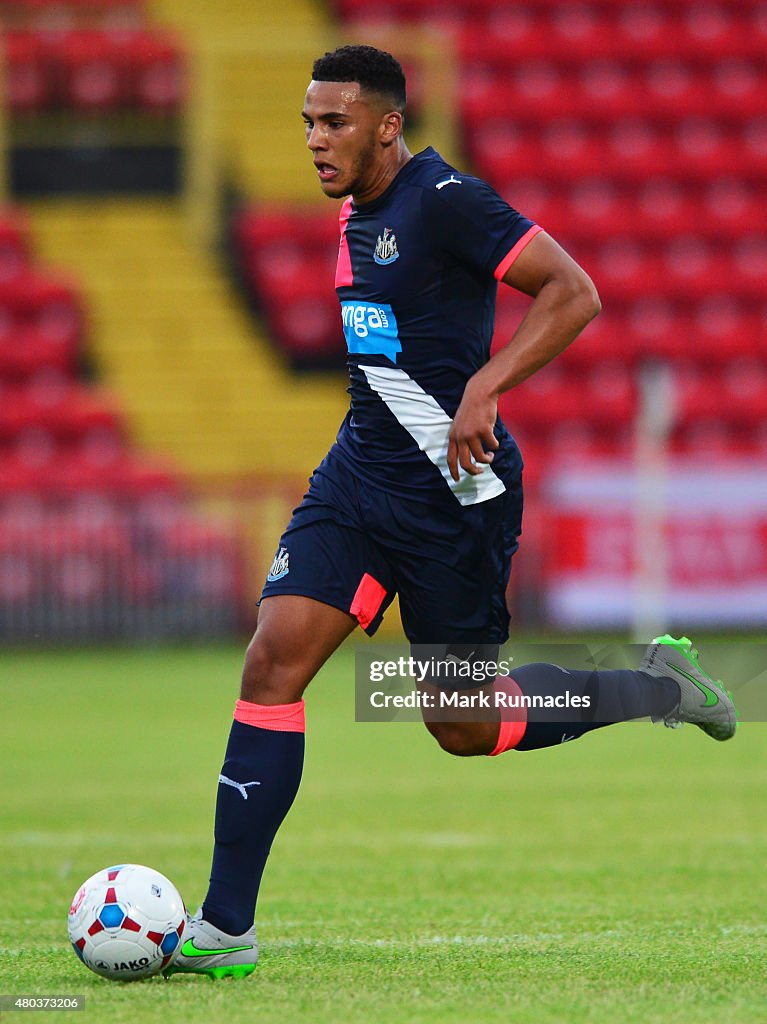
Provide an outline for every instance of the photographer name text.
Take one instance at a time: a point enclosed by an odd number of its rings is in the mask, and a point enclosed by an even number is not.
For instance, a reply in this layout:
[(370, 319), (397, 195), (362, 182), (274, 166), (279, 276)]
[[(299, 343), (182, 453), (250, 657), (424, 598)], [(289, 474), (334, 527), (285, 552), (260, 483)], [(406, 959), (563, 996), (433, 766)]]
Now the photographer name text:
[(567, 708), (589, 708), (591, 703), (591, 697), (566, 692), (555, 696), (527, 696), (523, 694), (509, 694), (502, 691), (468, 693), (455, 690), (441, 690), (437, 692), (429, 692), (415, 690), (404, 694), (394, 694), (381, 691), (373, 691), (369, 698), (370, 706), (375, 709), (403, 709), (410, 708), (435, 709), (470, 709)]

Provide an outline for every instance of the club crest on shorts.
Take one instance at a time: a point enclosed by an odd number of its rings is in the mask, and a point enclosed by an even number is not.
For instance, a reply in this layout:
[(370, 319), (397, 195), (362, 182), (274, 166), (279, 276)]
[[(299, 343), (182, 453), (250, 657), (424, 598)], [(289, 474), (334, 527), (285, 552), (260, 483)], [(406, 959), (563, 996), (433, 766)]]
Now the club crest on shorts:
[(289, 553), (286, 548), (280, 547), (272, 563), (267, 577), (267, 581), (272, 582), (276, 581), (287, 575), (289, 571)]
[(386, 227), (382, 234), (378, 236), (373, 258), (376, 263), (380, 265), (388, 265), (399, 259), (396, 236), (393, 232), (393, 228)]

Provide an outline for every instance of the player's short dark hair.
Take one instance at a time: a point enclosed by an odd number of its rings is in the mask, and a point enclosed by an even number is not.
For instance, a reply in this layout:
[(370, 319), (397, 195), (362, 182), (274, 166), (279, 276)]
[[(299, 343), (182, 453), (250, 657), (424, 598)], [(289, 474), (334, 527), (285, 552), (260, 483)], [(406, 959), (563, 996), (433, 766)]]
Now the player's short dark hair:
[(368, 45), (345, 45), (325, 54), (314, 62), (312, 76), (315, 81), (332, 82), (358, 82), (364, 91), (381, 94), (391, 101), (394, 108), (402, 112), (406, 104), (406, 79), (401, 65), (390, 53)]

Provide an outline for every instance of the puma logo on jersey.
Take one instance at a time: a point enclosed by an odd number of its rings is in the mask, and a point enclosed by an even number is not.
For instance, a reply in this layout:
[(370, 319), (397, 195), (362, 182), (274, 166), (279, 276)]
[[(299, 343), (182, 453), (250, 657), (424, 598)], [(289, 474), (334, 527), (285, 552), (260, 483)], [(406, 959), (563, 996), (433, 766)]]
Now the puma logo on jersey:
[(436, 184), (436, 189), (440, 190), (444, 187), (450, 184), (462, 184), (462, 180), (456, 179), (451, 172), (451, 177)]

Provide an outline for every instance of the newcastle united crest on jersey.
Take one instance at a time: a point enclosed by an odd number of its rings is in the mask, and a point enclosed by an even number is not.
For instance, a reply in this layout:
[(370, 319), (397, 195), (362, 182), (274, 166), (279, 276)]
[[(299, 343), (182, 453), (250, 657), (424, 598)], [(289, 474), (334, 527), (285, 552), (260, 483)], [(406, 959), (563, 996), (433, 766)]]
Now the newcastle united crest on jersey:
[(280, 547), (273, 561), (268, 574), (267, 579), (270, 583), (276, 581), (288, 574), (289, 570), (289, 553), (284, 547)]
[(392, 263), (398, 259), (399, 255), (396, 238), (392, 228), (386, 227), (382, 234), (378, 236), (374, 254), (374, 261), (380, 265), (387, 265)]

